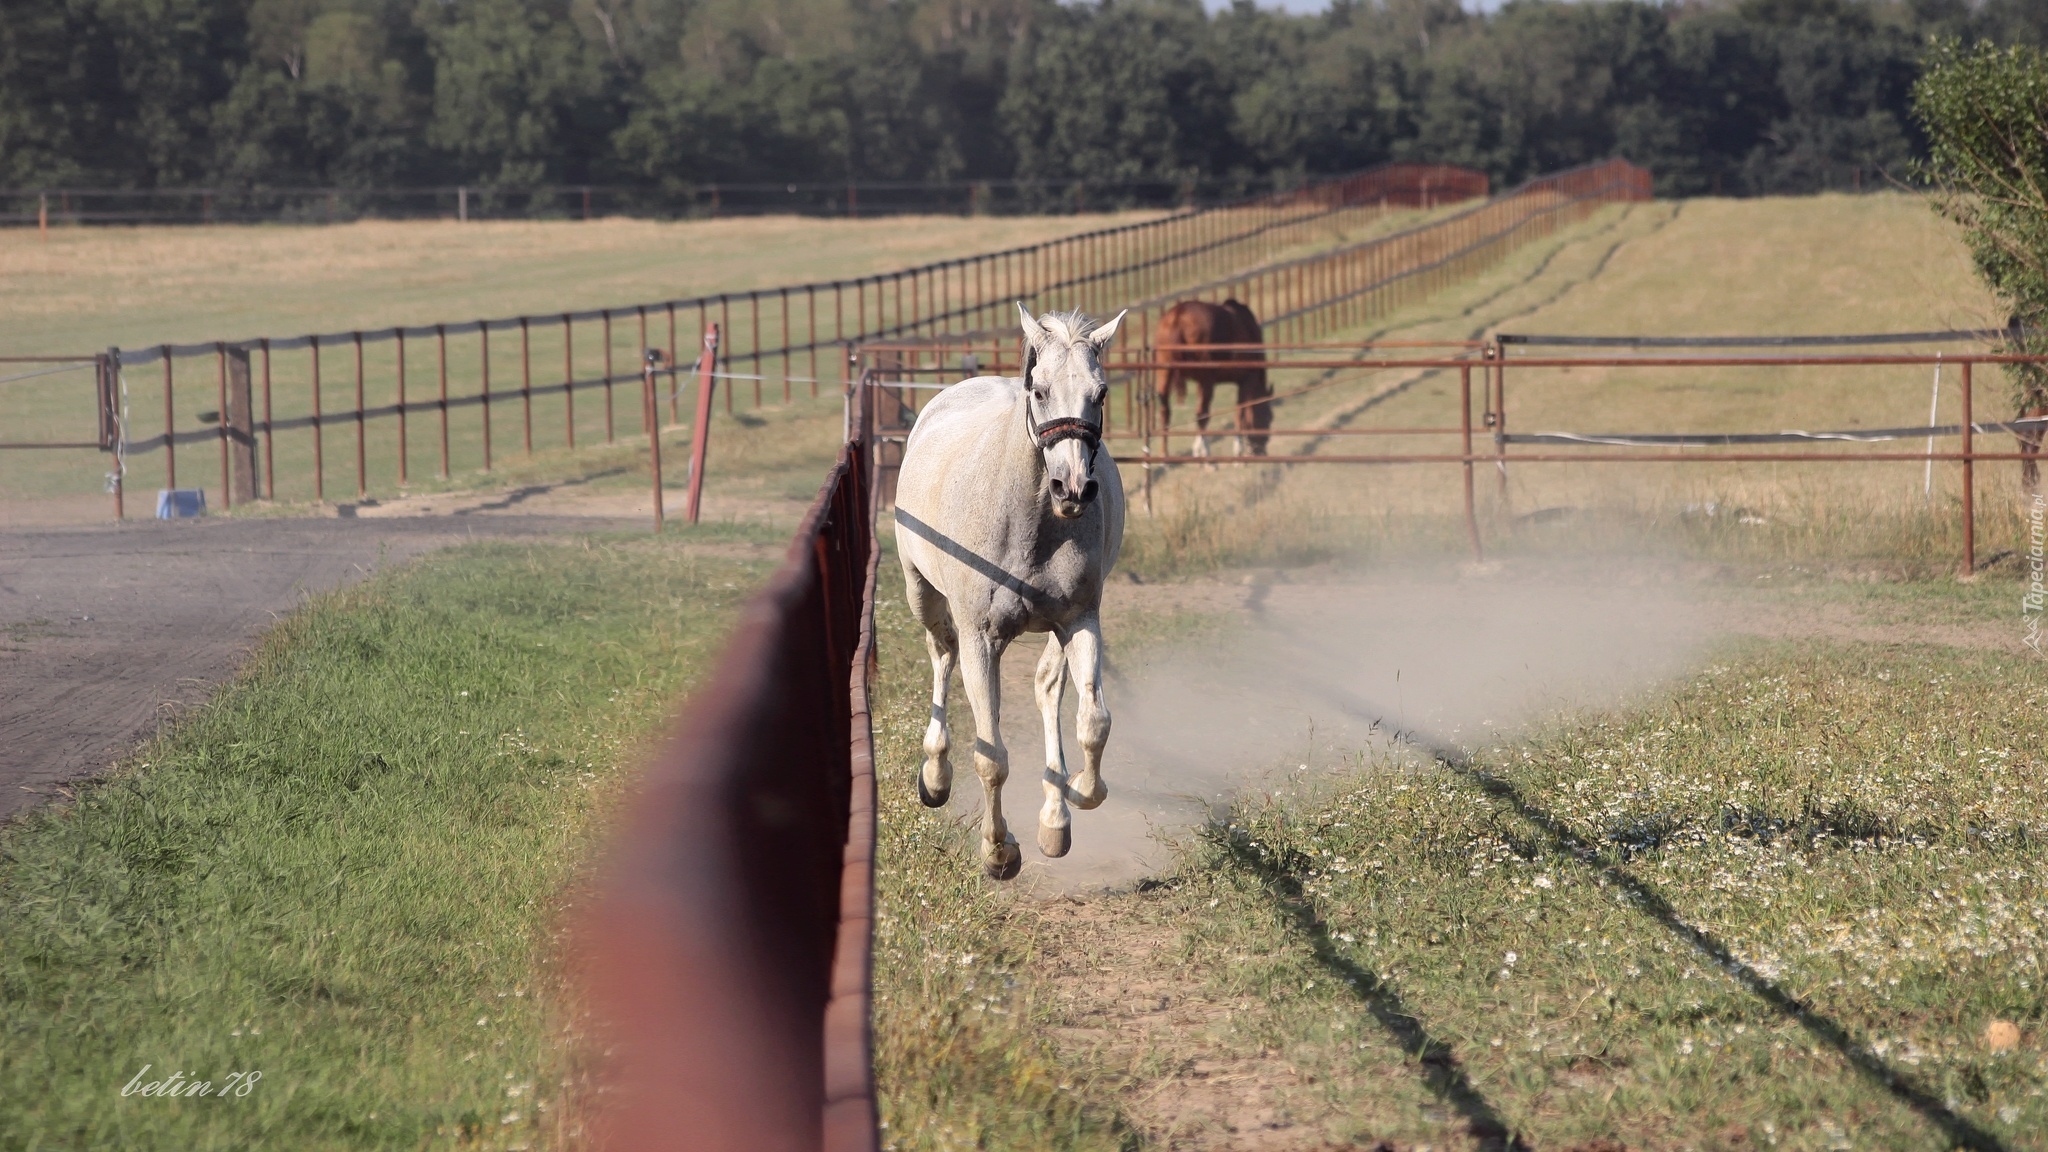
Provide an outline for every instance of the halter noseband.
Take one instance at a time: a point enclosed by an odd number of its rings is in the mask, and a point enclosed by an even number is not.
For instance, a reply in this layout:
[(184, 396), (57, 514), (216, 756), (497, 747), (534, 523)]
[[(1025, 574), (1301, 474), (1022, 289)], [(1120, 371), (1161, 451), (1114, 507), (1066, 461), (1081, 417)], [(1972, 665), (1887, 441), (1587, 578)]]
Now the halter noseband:
[(1047, 421), (1034, 426), (1033, 432), (1037, 448), (1043, 452), (1065, 440), (1076, 439), (1083, 441), (1091, 451), (1099, 445), (1101, 428), (1097, 423), (1073, 417), (1064, 417)]
[[(1064, 440), (1080, 439), (1092, 453), (1100, 444), (1101, 427), (1099, 423), (1075, 417), (1060, 417), (1031, 425), (1035, 445), (1040, 452), (1046, 451)], [(1026, 346), (1023, 381), (1026, 401), (1027, 419), (1032, 417), (1031, 378), (1036, 362), (1036, 349)]]

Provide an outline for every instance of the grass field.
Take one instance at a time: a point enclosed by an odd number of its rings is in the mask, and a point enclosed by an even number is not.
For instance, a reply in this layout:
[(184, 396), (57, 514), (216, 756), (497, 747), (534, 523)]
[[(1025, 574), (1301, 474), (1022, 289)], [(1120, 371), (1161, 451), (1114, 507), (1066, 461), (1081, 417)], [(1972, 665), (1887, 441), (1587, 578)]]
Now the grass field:
[[(578, 1074), (574, 1008), (562, 996), (557, 935), (565, 898), (640, 743), (696, 679), (767, 563), (733, 556), (746, 542), (729, 530), (668, 539), (470, 547), (442, 554), (308, 606), (273, 631), (231, 688), (104, 783), (83, 789), (76, 801), (0, 828), (0, 1145), (10, 1148), (389, 1148), (561, 1146)], [(239, 1095), (164, 1100), (121, 1091), (147, 1065), (138, 1088), (176, 1073), (225, 1093), (232, 1073), (262, 1073)]]

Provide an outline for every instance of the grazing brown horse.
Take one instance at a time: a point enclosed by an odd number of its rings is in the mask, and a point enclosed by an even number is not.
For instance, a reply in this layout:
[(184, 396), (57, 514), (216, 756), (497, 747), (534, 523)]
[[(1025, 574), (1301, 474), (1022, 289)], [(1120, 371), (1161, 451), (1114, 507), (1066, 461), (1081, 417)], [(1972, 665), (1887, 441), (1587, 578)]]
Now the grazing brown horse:
[[(1238, 397), (1236, 426), (1251, 455), (1265, 455), (1268, 437), (1244, 434), (1246, 429), (1261, 430), (1271, 426), (1270, 392), (1263, 348), (1214, 349), (1205, 346), (1264, 343), (1261, 324), (1249, 308), (1233, 298), (1219, 305), (1201, 301), (1181, 301), (1161, 315), (1154, 341), (1160, 361), (1170, 366), (1162, 369), (1156, 385), (1162, 428), (1171, 426), (1171, 396), (1185, 398), (1187, 381), (1194, 380), (1198, 387), (1196, 455), (1208, 456), (1207, 431), (1214, 387), (1221, 383), (1235, 383)], [(1206, 366), (1178, 367), (1175, 362), (1192, 362)]]

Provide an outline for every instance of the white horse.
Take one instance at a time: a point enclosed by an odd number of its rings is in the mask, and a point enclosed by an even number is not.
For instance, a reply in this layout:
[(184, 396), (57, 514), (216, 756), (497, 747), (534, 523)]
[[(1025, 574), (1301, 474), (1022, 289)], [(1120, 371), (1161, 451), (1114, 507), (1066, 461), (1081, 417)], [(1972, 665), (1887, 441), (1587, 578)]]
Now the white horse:
[[(919, 416), (906, 444), (897, 487), (897, 540), (910, 606), (924, 624), (934, 673), (933, 702), (917, 789), (923, 804), (944, 806), (953, 783), (946, 720), (947, 693), (956, 660), (975, 722), (974, 764), (984, 789), (981, 854), (986, 873), (1002, 881), (1016, 876), (1022, 857), (1002, 815), (1001, 794), (1009, 762), (1000, 731), (1000, 661), (1008, 644), (1026, 631), (1051, 633), (1035, 677), (1047, 748), (1038, 842), (1046, 857), (1062, 857), (1071, 845), (1069, 805), (1096, 808), (1108, 795), (1099, 770), (1111, 722), (1102, 694), (1101, 593), (1120, 550), (1126, 504), (1117, 469), (1099, 443), (1107, 386), (1099, 356), (1114, 338), (1123, 314), (1098, 327), (1078, 312), (1033, 317), (1019, 305), (1025, 348), (1023, 379), (980, 376), (945, 388)], [(1069, 783), (1060, 736), (1062, 696), (1069, 669), (1076, 680), (1083, 770)]]

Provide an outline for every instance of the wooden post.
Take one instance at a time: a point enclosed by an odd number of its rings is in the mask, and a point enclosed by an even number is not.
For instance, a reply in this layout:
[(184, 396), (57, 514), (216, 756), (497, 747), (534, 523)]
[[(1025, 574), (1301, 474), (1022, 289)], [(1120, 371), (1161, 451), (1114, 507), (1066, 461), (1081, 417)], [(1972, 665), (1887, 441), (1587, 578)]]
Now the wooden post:
[(650, 439), (651, 472), (653, 491), (655, 532), (659, 533), (664, 527), (663, 483), (659, 439), (660, 430), (655, 375), (663, 357), (660, 350), (648, 348), (643, 350), (643, 421)]
[(574, 370), (573, 365), (573, 315), (565, 312), (562, 316), (564, 350), (564, 382), (566, 447), (573, 451), (575, 447)]
[(693, 525), (699, 522), (701, 498), (715, 383), (715, 366), (718, 356), (721, 328), (714, 323), (704, 334), (700, 359), (695, 422), (693, 429), (690, 467), (688, 481), (687, 520)]
[(401, 488), (409, 486), (409, 448), (405, 329), (401, 326), (395, 330), (395, 341), (398, 436), (398, 483)]
[(224, 428), (230, 463), (229, 479), (226, 488), (230, 505), (252, 502), (258, 498), (257, 467), (254, 412), (250, 357), (247, 348), (228, 348), (225, 354)]
[(163, 365), (164, 442), (166, 454), (166, 488), (173, 489), (177, 488), (175, 450), (175, 414), (173, 394), (173, 370), (171, 345), (161, 345), (161, 353)]
[(1973, 362), (1967, 359), (1962, 362), (1961, 389), (1962, 437), (1962, 505), (1964, 556), (1961, 575), (1967, 579), (1975, 576), (1974, 506), (1974, 446), (1972, 406)]
[(215, 412), (216, 436), (219, 449), (220, 487), (223, 510), (231, 509), (234, 503), (232, 491), (230, 452), (227, 409), (228, 403), (227, 357), (225, 343), (216, 342), (217, 378), (217, 408)]
[(355, 396), (354, 413), (357, 469), (358, 473), (358, 500), (367, 498), (365, 387), (363, 337), (361, 331), (353, 332), (355, 375)]
[(48, 229), (48, 197), (46, 192), (39, 194), (39, 210), (38, 214), (39, 236), (43, 241), (47, 241)]

